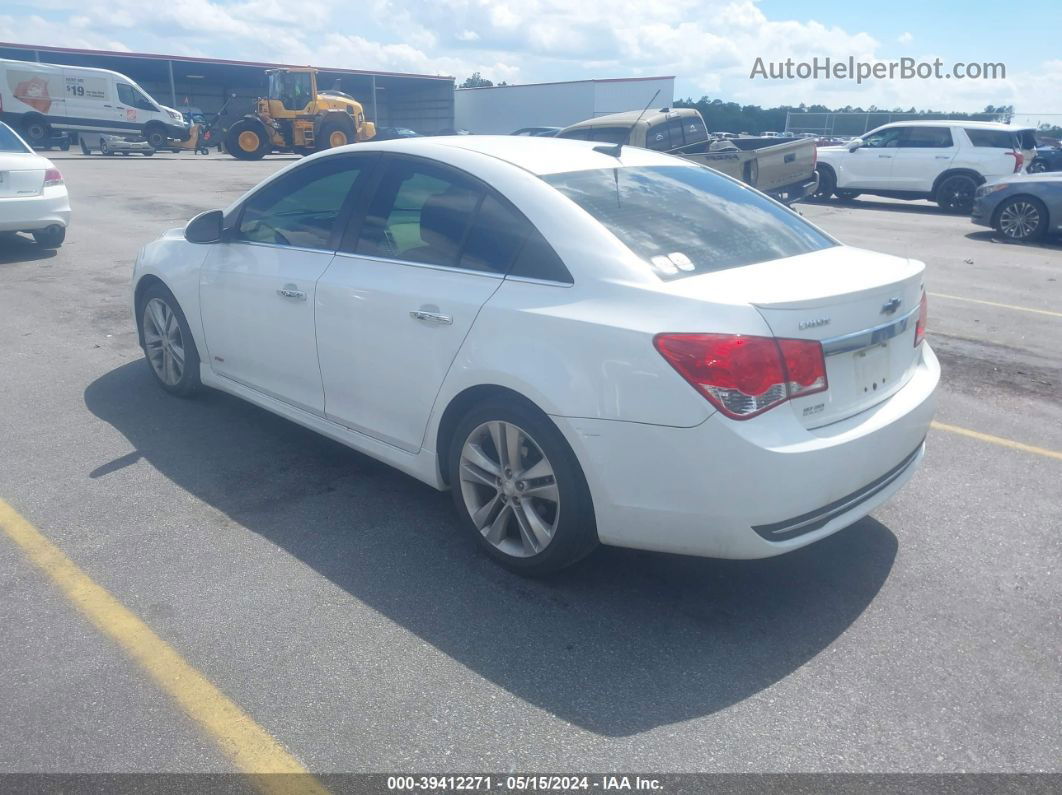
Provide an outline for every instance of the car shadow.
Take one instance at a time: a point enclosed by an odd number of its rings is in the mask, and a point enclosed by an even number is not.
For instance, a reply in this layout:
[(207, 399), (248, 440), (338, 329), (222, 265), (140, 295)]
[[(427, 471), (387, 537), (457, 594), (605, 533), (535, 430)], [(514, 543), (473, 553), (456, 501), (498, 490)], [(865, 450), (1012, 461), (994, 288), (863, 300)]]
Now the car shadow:
[(22, 235), (6, 234), (0, 234), (0, 264), (9, 264), (45, 260), (56, 256), (56, 250), (41, 247), (30, 238)]
[(897, 213), (962, 217), (968, 217), (969, 214), (954, 212), (942, 209), (938, 205), (922, 201), (893, 201), (867, 196), (853, 199), (840, 199), (835, 197), (828, 200), (816, 199), (804, 201), (806, 203), (819, 206), (855, 209), (865, 209), (878, 210)]
[(386, 466), (240, 400), (213, 391), (193, 400), (174, 399), (156, 387), (145, 363), (138, 361), (119, 367), (89, 385), (83, 397), (91, 412), (126, 436), (134, 452), (98, 465), (90, 475), (99, 479), (143, 459), (188, 492), (282, 548), (366, 604), (478, 674), (534, 706), (582, 728), (606, 736), (625, 736), (719, 711), (778, 682), (828, 647), (858, 618), (884, 584), (897, 553), (897, 540), (887, 527), (870, 518), (819, 543), (782, 557), (758, 561), (722, 561), (604, 548), (575, 567), (547, 580), (529, 580), (510, 574), (489, 561), (459, 529), (448, 497)]
[(1056, 237), (1050, 237), (1035, 241), (1022, 242), (1005, 239), (990, 229), (968, 233), (964, 236), (970, 240), (1008, 246), (1039, 248), (1050, 250), (1062, 251), (1062, 238)]

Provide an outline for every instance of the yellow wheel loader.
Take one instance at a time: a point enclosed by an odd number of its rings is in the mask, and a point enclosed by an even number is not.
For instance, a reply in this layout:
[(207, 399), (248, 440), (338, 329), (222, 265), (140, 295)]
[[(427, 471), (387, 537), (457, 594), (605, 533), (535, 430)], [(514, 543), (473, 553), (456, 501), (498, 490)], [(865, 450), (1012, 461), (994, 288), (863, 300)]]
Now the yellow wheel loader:
[(338, 91), (318, 91), (315, 68), (268, 69), (268, 96), (257, 99), (256, 111), (238, 120), (229, 127), (224, 141), (228, 152), (238, 159), (256, 160), (274, 151), (304, 154), (371, 139), (375, 134), (375, 124), (365, 121), (363, 106), (351, 96)]

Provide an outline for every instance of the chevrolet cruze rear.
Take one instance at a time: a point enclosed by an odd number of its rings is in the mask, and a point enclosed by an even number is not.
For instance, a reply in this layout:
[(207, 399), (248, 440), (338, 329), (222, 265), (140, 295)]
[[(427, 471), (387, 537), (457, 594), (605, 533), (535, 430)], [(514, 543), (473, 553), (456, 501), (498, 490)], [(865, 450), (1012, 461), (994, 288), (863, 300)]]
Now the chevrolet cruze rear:
[(134, 273), (133, 311), (152, 372), (162, 387), (180, 396), (206, 386), (228, 391), (389, 463), (437, 488), (450, 488), (462, 525), (494, 560), (523, 573), (545, 573), (573, 563), (601, 543), (721, 557), (765, 557), (797, 548), (850, 525), (890, 497), (918, 468), (940, 369), (924, 337), (926, 314), (922, 263), (845, 247), (789, 210), (734, 180), (662, 154), (572, 141), (478, 137), (369, 143), (312, 156), (281, 171), (224, 212), (198, 217), (186, 235), (171, 232), (143, 249)]

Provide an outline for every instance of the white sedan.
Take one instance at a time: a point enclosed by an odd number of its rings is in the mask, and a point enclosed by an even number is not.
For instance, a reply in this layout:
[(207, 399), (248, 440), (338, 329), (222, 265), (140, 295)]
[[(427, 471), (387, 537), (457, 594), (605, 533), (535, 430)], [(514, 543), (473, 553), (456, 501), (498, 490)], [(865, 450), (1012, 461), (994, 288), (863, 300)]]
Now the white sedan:
[(938, 362), (924, 338), (926, 317), (923, 263), (844, 246), (785, 207), (718, 173), (651, 150), (544, 138), (465, 136), (364, 143), (330, 150), (285, 167), (223, 211), (208, 211), (145, 247), (136, 260), (131, 298), (140, 338), (154, 377), (167, 392), (185, 396), (204, 386), (224, 390), (373, 456), (439, 489), (451, 488), (461, 520), (489, 556), (522, 573), (546, 573), (575, 562), (599, 543), (706, 556), (756, 559), (797, 549), (852, 524), (889, 498), (911, 477), (922, 458), (939, 378)]
[(30, 232), (38, 244), (46, 248), (57, 248), (63, 243), (71, 212), (68, 193), (61, 174), (51, 161), (35, 152), (7, 125), (0, 121), (0, 233)]

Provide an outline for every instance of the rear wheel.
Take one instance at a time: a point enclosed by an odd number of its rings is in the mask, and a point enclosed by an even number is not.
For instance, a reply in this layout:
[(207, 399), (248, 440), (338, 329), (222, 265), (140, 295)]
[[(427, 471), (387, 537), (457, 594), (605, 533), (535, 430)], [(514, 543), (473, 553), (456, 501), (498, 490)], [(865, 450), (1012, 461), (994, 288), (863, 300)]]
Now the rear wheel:
[(100, 146), (100, 150), (101, 154), (111, 156), (115, 154), (104, 139), (101, 139)]
[(973, 177), (963, 174), (957, 174), (945, 178), (937, 188), (935, 200), (941, 208), (954, 213), (968, 213), (972, 210), (975, 194), (978, 184)]
[(1003, 204), (996, 213), (995, 228), (1002, 236), (1010, 240), (1026, 242), (1037, 240), (1045, 234), (1048, 223), (1048, 213), (1043, 203), (1034, 197), (1014, 197)]
[(42, 230), (34, 231), (32, 235), (36, 243), (44, 248), (51, 249), (57, 248), (61, 246), (65, 239), (65, 228), (58, 225), (52, 225)]
[(1028, 167), (1028, 173), (1043, 173), (1048, 171), (1047, 164), (1043, 159), (1037, 158), (1036, 157)]
[(182, 310), (171, 293), (161, 285), (156, 284), (146, 290), (140, 301), (139, 315), (145, 355), (151, 370), (158, 384), (168, 393), (183, 397), (188, 396), (201, 389), (199, 370), (200, 361), (193, 338)]
[(226, 148), (235, 158), (243, 160), (259, 160), (270, 150), (270, 145), (265, 128), (259, 121), (250, 119), (241, 119), (232, 125), (227, 132), (225, 142)]
[(35, 116), (31, 116), (24, 120), (22, 127), (24, 136), (28, 144), (32, 147), (44, 147), (51, 134), (51, 128), (42, 117)]
[(80, 139), (80, 146), (81, 150), (84, 155), (90, 155), (91, 151), (88, 146), (83, 136)]
[(583, 473), (570, 447), (551, 420), (533, 407), (516, 402), (491, 401), (470, 410), (457, 426), (450, 448), (449, 469), (454, 501), (462, 521), (484, 551), (503, 566), (525, 575), (544, 575), (565, 568), (587, 555), (598, 543), (591, 498)]
[(822, 200), (828, 200), (833, 194), (836, 187), (836, 177), (832, 169), (819, 166), (816, 169), (819, 175), (819, 181), (818, 188), (814, 194), (814, 198)]

